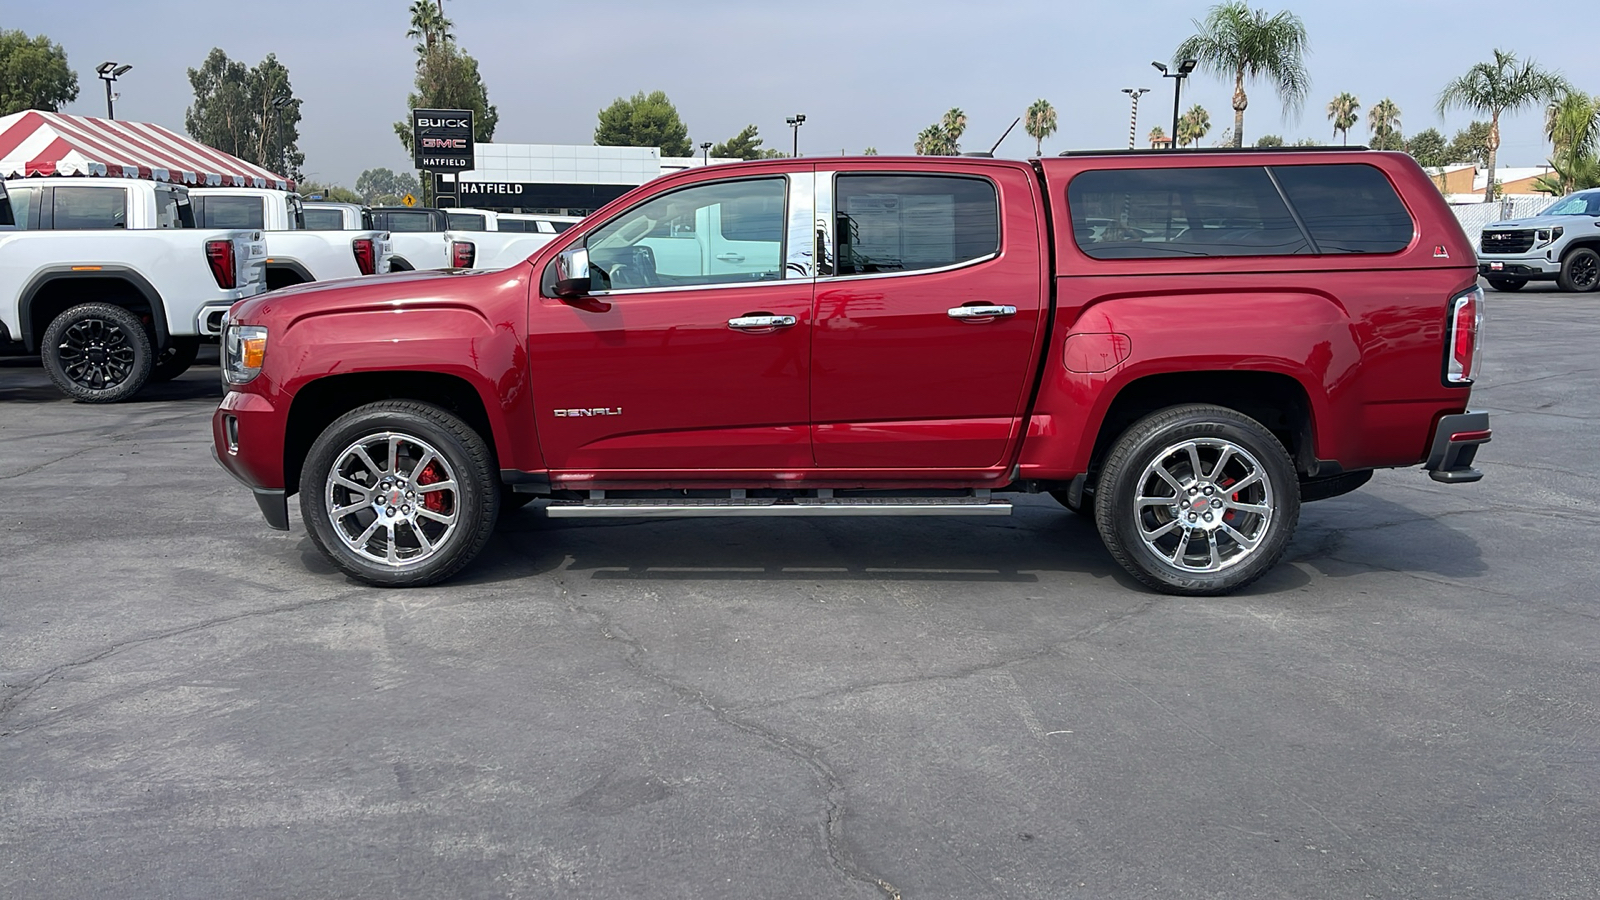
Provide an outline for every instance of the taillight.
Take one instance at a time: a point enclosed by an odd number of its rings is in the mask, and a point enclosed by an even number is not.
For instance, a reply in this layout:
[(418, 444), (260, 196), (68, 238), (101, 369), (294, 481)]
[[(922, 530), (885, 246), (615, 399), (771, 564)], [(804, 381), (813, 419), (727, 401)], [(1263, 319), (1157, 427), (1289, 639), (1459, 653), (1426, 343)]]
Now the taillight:
[(1484, 296), (1482, 289), (1477, 286), (1453, 297), (1450, 304), (1445, 382), (1454, 385), (1470, 384), (1476, 375), (1481, 348), (1480, 337)]
[(371, 239), (358, 238), (352, 241), (352, 247), (358, 269), (361, 275), (373, 275), (376, 271), (376, 255), (374, 243)]
[(457, 268), (471, 268), (475, 260), (475, 244), (465, 241), (454, 241), (452, 245), (452, 265)]
[(210, 240), (205, 243), (205, 253), (214, 278), (220, 288), (231, 289), (237, 287), (237, 273), (233, 242), (229, 240)]

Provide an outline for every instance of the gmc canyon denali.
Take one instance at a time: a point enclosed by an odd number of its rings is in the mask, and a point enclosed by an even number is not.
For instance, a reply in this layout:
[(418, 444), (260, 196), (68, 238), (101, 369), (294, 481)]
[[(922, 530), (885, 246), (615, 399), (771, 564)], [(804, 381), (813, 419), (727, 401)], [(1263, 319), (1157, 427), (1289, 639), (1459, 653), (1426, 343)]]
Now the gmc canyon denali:
[(1009, 515), (1008, 492), (1046, 492), (1093, 520), (1111, 556), (1148, 587), (1180, 594), (1221, 594), (1252, 582), (1281, 559), (1304, 503), (1359, 488), (1377, 468), (1422, 465), (1438, 482), (1475, 482), (1474, 454), (1490, 437), (1487, 414), (1468, 410), (1483, 302), (1472, 245), (1416, 162), (1398, 152), (1276, 151), (1086, 153), (1033, 161), (929, 157), (774, 160), (687, 170), (638, 187), (505, 271), (409, 273), (275, 292), (234, 305), (223, 342), (227, 393), (213, 419), (216, 458), (253, 491), (269, 526), (288, 528), (287, 497), (298, 492), (302, 522), (326, 557), (352, 577), (378, 586), (434, 584), (456, 572), (483, 548), (502, 510), (545, 497), (549, 517), (642, 516)]

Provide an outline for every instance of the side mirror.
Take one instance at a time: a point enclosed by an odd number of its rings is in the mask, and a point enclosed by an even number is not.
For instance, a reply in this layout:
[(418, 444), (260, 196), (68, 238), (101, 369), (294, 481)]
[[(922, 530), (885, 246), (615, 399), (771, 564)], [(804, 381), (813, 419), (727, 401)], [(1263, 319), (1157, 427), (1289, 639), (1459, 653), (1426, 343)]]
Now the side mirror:
[(585, 247), (574, 247), (561, 252), (556, 258), (556, 281), (554, 290), (557, 297), (566, 300), (582, 298), (588, 295), (592, 288), (590, 272), (589, 253)]

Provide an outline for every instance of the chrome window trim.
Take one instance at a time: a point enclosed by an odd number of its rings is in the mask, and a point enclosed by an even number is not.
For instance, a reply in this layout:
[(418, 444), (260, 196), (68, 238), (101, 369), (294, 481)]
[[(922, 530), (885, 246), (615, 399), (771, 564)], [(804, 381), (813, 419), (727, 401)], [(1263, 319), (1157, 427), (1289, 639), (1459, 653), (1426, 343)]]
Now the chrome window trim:
[(816, 198), (815, 237), (811, 239), (816, 246), (815, 251), (819, 260), (817, 274), (819, 279), (835, 277), (835, 235), (836, 221), (834, 213), (834, 181), (839, 172), (835, 170), (817, 172)]
[(700, 285), (679, 285), (655, 287), (632, 288), (604, 291), (592, 291), (587, 295), (595, 298), (641, 294), (673, 293), (689, 291), (701, 291), (726, 289), (786, 286), (795, 287), (795, 279), (778, 279), (767, 281), (737, 282), (722, 282)]
[(836, 181), (838, 176), (901, 177), (919, 177), (979, 180), (989, 185), (994, 194), (996, 221), (996, 249), (987, 255), (938, 267), (895, 272), (840, 275), (834, 274), (817, 278), (818, 284), (906, 277), (949, 272), (993, 261), (1002, 255), (1005, 245), (1004, 213), (1001, 203), (1002, 190), (994, 178), (980, 174), (961, 174), (908, 170), (855, 169), (846, 171), (819, 172), (818, 196), (819, 226), (823, 221), (821, 217), (825, 198), (829, 215), (826, 241), (833, 241), (825, 246), (827, 261), (831, 272), (836, 241), (836, 222), (831, 214), (836, 196)]
[(814, 276), (813, 257), (815, 240), (812, 235), (812, 222), (815, 217), (813, 210), (817, 175), (809, 171), (788, 174), (787, 202), (783, 276), (783, 280), (797, 280), (808, 279)]

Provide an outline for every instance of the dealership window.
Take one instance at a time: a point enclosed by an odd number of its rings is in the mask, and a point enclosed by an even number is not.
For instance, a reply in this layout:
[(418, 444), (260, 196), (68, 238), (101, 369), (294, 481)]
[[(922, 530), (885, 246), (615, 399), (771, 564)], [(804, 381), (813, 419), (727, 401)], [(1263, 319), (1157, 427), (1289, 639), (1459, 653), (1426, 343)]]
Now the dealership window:
[(264, 229), (264, 210), (262, 198), (256, 197), (241, 197), (208, 195), (201, 198), (199, 220), (200, 226), (205, 228)]
[(1264, 168), (1242, 167), (1119, 169), (1085, 171), (1072, 180), (1067, 190), (1074, 240), (1085, 253), (1095, 259), (1264, 256), (1306, 253), (1311, 249)]
[(1414, 222), (1386, 176), (1374, 166), (1363, 164), (1276, 166), (1271, 171), (1304, 223), (1319, 252), (1325, 254), (1399, 252), (1409, 246), (1415, 233)]
[(53, 228), (57, 230), (120, 229), (126, 227), (127, 190), (119, 187), (66, 187), (58, 186), (53, 189)]
[(783, 276), (784, 206), (786, 179), (780, 177), (721, 182), (695, 186), (658, 196), (620, 214), (587, 238), (595, 290), (777, 281)]
[(852, 275), (905, 272), (941, 268), (990, 257), (999, 251), (999, 226), (997, 193), (993, 183), (985, 179), (947, 176), (841, 175), (836, 180), (837, 213), (838, 275)]

